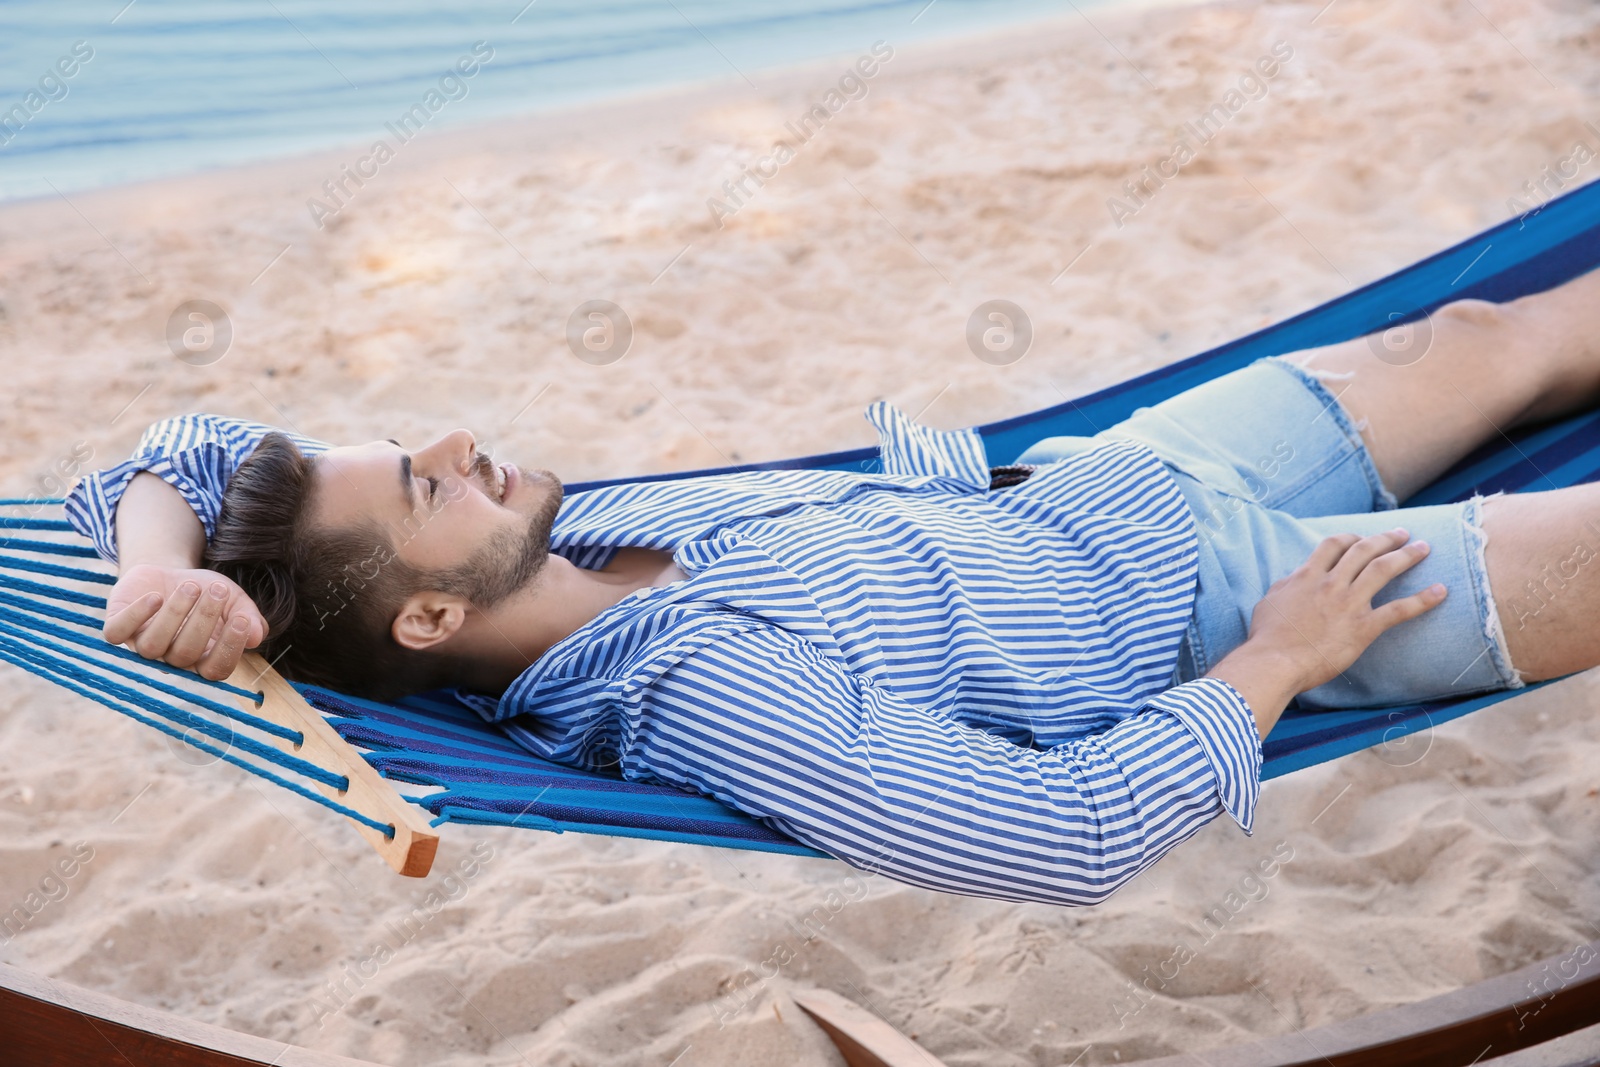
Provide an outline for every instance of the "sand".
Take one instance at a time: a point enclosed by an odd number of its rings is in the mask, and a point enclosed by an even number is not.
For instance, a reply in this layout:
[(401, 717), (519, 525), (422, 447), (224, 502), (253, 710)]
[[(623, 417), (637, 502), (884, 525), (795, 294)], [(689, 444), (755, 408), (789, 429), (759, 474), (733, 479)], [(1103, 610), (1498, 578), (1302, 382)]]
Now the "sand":
[[(1600, 9), (1574, 0), (1411, 3), (1343, 0), (1101, 12), (966, 41), (904, 49), (722, 225), (708, 205), (861, 55), (683, 91), (417, 137), (318, 229), (306, 202), (368, 151), (362, 142), (331, 153), (0, 208), (0, 347), (7, 373), (0, 488), (17, 495), (124, 456), (149, 422), (189, 409), (233, 413), (349, 444), (391, 435), (410, 445), (465, 425), (498, 454), (575, 480), (777, 458), (873, 443), (861, 409), (885, 397), (928, 424), (950, 429), (1027, 411), (1187, 356), (1364, 284), (1513, 215), (1512, 200), (1583, 143), (1600, 150)], [(1599, 938), (1596, 677), (1587, 673), (1393, 746), (1267, 783), (1253, 839), (1218, 821), (1100, 908), (1079, 911), (934, 895), (822, 861), (594, 837), (452, 827), (428, 883), (400, 881), (337, 818), (9, 667), (0, 676), (0, 906), (44, 887), (52, 898), (0, 954), (39, 973), (254, 1034), (390, 1064), (842, 1064), (787, 991), (822, 985), (868, 1005), (954, 1067), (1112, 1063), (1288, 1032), (1449, 991)], [(1106, 203), (1281, 42), (1293, 51), (1254, 99), (1119, 228)], [(1027, 357), (1004, 367), (974, 359), (963, 334), (974, 306), (997, 297), (1024, 307), (1036, 335)], [(594, 298), (624, 306), (636, 331), (630, 352), (609, 366), (576, 360), (563, 339), (572, 308)], [(232, 321), (231, 350), (205, 367), (179, 362), (164, 341), (168, 316), (191, 298), (219, 303)], [(430, 888), (454, 896), (380, 963), (375, 949)]]

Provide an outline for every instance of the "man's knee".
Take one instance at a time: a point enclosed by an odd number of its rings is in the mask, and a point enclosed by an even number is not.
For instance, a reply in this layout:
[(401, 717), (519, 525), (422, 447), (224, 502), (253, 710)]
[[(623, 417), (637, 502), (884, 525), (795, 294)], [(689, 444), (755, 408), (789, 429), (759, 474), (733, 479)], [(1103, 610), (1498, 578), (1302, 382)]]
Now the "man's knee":
[(1435, 311), (1431, 317), (1436, 326), (1446, 324), (1467, 328), (1483, 330), (1502, 330), (1508, 328), (1516, 318), (1516, 310), (1509, 305), (1478, 299), (1462, 299), (1445, 304)]
[(1435, 347), (1444, 338), (1456, 350), (1473, 353), (1486, 360), (1501, 388), (1524, 391), (1531, 397), (1542, 397), (1562, 385), (1565, 346), (1535, 309), (1519, 303), (1497, 303), (1476, 299), (1462, 299), (1442, 306), (1431, 315)]

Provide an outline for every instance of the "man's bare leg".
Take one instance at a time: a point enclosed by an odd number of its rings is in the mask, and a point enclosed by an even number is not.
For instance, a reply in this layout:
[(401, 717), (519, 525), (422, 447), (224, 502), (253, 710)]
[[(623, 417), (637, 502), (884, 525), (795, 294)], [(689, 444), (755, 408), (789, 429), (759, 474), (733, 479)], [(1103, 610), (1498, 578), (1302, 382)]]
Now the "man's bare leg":
[[(1489, 539), (1484, 551), (1490, 586), (1513, 666), (1526, 682), (1539, 681), (1600, 665), (1600, 482), (1549, 491), (1518, 493), (1485, 499), (1482, 510), (1482, 526)], [(1470, 590), (1450, 589), (1448, 595), (1470, 595)]]
[(1380, 358), (1381, 341), (1366, 337), (1296, 353), (1288, 358), (1319, 375), (1358, 424), (1384, 484), (1402, 503), (1479, 445), (1516, 426), (1593, 406), (1600, 397), (1600, 269), (1555, 288), (1502, 304), (1467, 299), (1443, 306), (1431, 315), (1432, 341), (1425, 354), (1404, 365)]
[[(1472, 300), (1447, 305), (1432, 315), (1433, 342), (1423, 357), (1404, 366), (1378, 358), (1383, 346), (1365, 338), (1295, 354), (1294, 361), (1319, 373), (1359, 425), (1383, 481), (1402, 503), (1473, 449), (1512, 428), (1594, 406), (1600, 397), (1600, 273), (1598, 269), (1556, 288), (1501, 305)], [(1526, 682), (1543, 680), (1600, 665), (1600, 484), (1498, 496), (1484, 501), (1482, 513), (1488, 578), (1513, 665)], [(1450, 596), (1472, 596), (1472, 590), (1451, 588)]]

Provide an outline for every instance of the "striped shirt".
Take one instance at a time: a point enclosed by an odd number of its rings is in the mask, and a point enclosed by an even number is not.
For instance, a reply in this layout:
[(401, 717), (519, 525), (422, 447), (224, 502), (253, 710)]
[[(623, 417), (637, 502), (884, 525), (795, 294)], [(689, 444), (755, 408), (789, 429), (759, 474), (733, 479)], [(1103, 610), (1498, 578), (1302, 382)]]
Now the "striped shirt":
[[(1177, 484), (1154, 451), (1115, 439), (1042, 467), (1020, 485), (991, 492), (984, 446), (976, 431), (943, 432), (920, 426), (881, 401), (866, 411), (880, 435), (882, 472), (772, 470), (615, 485), (571, 492), (558, 513), (550, 548), (580, 567), (602, 568), (622, 546), (667, 550), (688, 579), (635, 591), (552, 647), (497, 698), (460, 694), (541, 758), (706, 793), (858, 868), (937, 890), (1011, 900), (1085, 905), (1099, 901), (1224, 811), (1249, 832), (1259, 791), (1261, 750), (1252, 712), (1232, 685), (1207, 677), (1174, 686), (1177, 651), (1193, 607), (1197, 570), (1197, 530)], [(212, 536), (226, 481), (270, 426), (192, 414), (155, 424), (126, 463), (87, 476), (68, 497), (67, 516), (110, 560), (115, 558), (113, 511), (131, 475), (146, 468), (178, 488)], [(310, 453), (328, 446), (296, 437)]]

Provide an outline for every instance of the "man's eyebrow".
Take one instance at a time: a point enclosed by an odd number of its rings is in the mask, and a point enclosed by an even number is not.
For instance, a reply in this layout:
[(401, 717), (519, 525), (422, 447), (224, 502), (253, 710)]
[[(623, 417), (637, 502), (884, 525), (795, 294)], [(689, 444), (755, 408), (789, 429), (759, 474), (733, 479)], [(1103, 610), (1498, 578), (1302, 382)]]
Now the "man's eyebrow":
[(405, 497), (405, 507), (416, 507), (416, 486), (411, 479), (411, 454), (404, 450), (406, 446), (389, 436), (383, 439), (400, 450), (400, 491)]
[[(414, 485), (411, 469), (412, 465), (409, 453), (402, 453), (400, 464), (400, 479), (405, 503), (408, 509), (415, 504)], [(400, 448), (399, 442), (392, 439), (385, 439)]]

